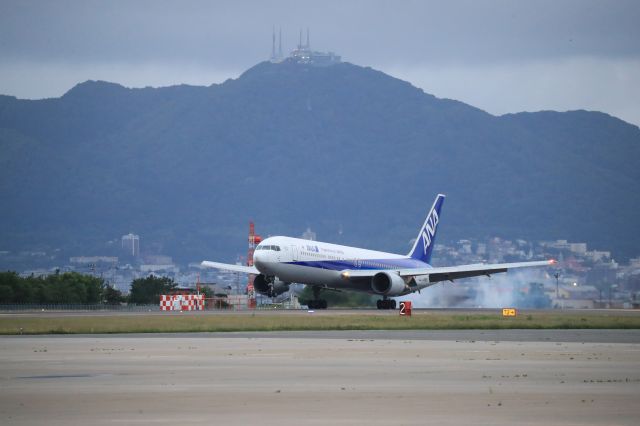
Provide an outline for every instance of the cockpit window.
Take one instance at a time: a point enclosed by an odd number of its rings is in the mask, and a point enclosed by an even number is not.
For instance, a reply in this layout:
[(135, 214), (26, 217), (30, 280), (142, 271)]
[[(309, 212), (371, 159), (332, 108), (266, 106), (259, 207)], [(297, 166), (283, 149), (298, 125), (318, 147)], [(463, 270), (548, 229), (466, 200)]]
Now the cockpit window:
[(279, 246), (275, 245), (266, 245), (264, 246), (258, 246), (257, 245), (256, 250), (266, 250), (281, 251), (281, 249)]

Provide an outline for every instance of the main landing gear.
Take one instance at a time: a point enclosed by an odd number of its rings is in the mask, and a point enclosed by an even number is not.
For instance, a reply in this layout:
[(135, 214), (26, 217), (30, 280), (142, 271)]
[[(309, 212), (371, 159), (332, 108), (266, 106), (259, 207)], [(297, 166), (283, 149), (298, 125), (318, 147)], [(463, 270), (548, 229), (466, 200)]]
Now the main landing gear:
[(396, 301), (393, 299), (389, 299), (383, 298), (385, 299), (378, 300), (377, 303), (377, 308), (380, 309), (395, 310), (396, 308)]
[(307, 304), (309, 309), (327, 309), (328, 304), (326, 300), (322, 299), (320, 299), (320, 292), (321, 288), (317, 286), (312, 287), (312, 288), (314, 299), (309, 301), (308, 302)]
[(327, 301), (323, 299), (317, 299), (319, 300), (314, 300), (308, 301), (308, 305), (307, 303), (309, 309), (327, 309)]

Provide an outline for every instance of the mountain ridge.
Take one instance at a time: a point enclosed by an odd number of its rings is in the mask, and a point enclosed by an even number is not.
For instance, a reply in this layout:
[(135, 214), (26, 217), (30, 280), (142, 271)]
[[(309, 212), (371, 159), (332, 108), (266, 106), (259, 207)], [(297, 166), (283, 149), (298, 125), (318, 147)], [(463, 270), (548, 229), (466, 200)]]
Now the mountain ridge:
[[(216, 85), (129, 89), (115, 83), (88, 81), (75, 86), (61, 97), (37, 101), (0, 98), (0, 189), (10, 208), (0, 211), (0, 246), (45, 244), (74, 253), (109, 251), (106, 242), (132, 231), (142, 236), (141, 248), (166, 253), (183, 260), (216, 256), (224, 258), (243, 251), (246, 221), (255, 219), (262, 234), (299, 234), (309, 225), (325, 240), (403, 252), (423, 219), (434, 195), (439, 192), (447, 193), (440, 239), (499, 237), (585, 241), (597, 249), (612, 249), (617, 258), (635, 257), (640, 233), (633, 214), (640, 206), (640, 175), (635, 166), (640, 158), (640, 128), (604, 113), (586, 111), (518, 113), (496, 116), (458, 101), (438, 98), (380, 71), (345, 63), (325, 68), (262, 62), (235, 78)], [(598, 197), (608, 208), (594, 208), (591, 197)]]

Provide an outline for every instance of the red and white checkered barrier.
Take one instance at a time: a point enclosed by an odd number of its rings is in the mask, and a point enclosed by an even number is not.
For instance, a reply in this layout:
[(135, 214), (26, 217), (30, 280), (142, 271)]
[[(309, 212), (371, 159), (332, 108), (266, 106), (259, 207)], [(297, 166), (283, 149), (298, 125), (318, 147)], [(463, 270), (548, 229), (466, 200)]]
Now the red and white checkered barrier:
[(187, 294), (189, 295), (160, 295), (160, 311), (185, 311), (204, 310), (204, 295)]

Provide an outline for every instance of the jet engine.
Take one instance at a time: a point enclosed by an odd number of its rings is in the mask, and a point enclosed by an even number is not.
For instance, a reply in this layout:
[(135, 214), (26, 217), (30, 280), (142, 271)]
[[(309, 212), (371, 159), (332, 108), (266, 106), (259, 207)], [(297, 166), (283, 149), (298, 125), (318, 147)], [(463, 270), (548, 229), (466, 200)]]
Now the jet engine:
[(388, 272), (379, 272), (373, 276), (371, 280), (371, 288), (375, 293), (392, 297), (401, 295), (406, 290), (406, 285), (403, 279), (399, 275)]
[(289, 283), (284, 282), (280, 280), (270, 277), (266, 277), (262, 274), (258, 274), (254, 279), (254, 289), (259, 293), (265, 295), (269, 297), (274, 297), (286, 292), (289, 290)]

